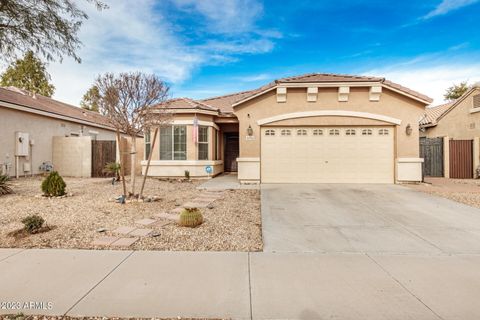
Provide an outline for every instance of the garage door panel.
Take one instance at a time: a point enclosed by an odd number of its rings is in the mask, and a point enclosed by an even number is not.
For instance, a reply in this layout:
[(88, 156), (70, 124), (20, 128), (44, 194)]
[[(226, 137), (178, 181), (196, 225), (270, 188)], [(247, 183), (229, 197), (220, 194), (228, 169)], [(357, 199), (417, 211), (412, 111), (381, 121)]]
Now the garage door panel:
[[(361, 135), (363, 128), (353, 127), (330, 128), (326, 127), (297, 128), (275, 127), (269, 127), (268, 130), (275, 130), (275, 136), (265, 136), (265, 129), (262, 129), (261, 154), (262, 183), (281, 183), (285, 182), (302, 183), (392, 183), (394, 174), (393, 169), (394, 152), (393, 143), (393, 127), (369, 127), (373, 135)], [(307, 135), (297, 135), (297, 129), (307, 130)], [(290, 136), (282, 136), (281, 132), (288, 129), (292, 132)], [(339, 135), (329, 135), (331, 129), (338, 130)], [(313, 135), (314, 131), (322, 130), (324, 135)], [(351, 133), (355, 129), (355, 135), (346, 135), (347, 132)]]

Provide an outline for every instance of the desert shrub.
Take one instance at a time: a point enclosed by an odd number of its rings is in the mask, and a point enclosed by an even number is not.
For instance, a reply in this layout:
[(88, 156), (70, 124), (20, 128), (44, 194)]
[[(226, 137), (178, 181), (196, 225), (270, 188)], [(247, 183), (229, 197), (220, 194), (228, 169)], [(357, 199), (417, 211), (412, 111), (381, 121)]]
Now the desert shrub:
[(0, 195), (4, 195), (13, 193), (13, 191), (9, 183), (9, 177), (6, 175), (0, 175)]
[(202, 224), (203, 222), (203, 217), (199, 209), (197, 208), (185, 208), (180, 214), (179, 220), (179, 224), (182, 226), (187, 227), (191, 227), (193, 228)]
[(65, 191), (66, 185), (62, 177), (55, 170), (48, 175), (42, 183), (41, 188), (45, 196), (52, 197), (65, 195)]
[(39, 231), (42, 227), (44, 223), (45, 222), (43, 218), (37, 215), (32, 215), (23, 219), (22, 222), (24, 224), (24, 228), (28, 233), (33, 234)]
[(185, 179), (190, 180), (190, 172), (187, 170), (184, 171)]
[(114, 162), (110, 162), (106, 164), (103, 170), (106, 173), (113, 174), (118, 182), (120, 179), (120, 173), (121, 167), (120, 163)]

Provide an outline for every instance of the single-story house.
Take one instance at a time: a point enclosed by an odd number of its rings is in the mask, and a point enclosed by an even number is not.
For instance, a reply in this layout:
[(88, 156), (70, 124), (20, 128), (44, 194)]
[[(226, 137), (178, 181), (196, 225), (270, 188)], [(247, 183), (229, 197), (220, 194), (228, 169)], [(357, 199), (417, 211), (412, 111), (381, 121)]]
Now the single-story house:
[[(90, 177), (101, 171), (102, 163), (97, 163), (103, 160), (116, 161), (119, 157), (116, 139), (116, 131), (101, 114), (76, 107), (50, 98), (13, 87), (0, 87), (0, 174), (6, 174), (12, 176), (19, 176), (39, 174), (49, 170), (52, 166), (63, 175), (69, 176)], [(107, 160), (105, 154), (97, 154), (93, 145), (98, 145), (104, 141), (108, 141), (107, 145), (114, 145)], [(127, 148), (128, 142), (124, 137), (122, 142)], [(143, 148), (140, 148), (142, 152), (139, 157), (143, 157)]]
[[(243, 183), (387, 183), (418, 181), (422, 179), (422, 160), (419, 156), (419, 121), (431, 99), (424, 95), (383, 78), (375, 77), (313, 73), (280, 79), (256, 89), (202, 100), (179, 98), (167, 101), (161, 106), (169, 108), (174, 114), (171, 125), (161, 128), (159, 143), (152, 149), (150, 136), (145, 139), (146, 156), (152, 151), (152, 160), (148, 175), (166, 177), (183, 176), (186, 170), (193, 177), (209, 177), (224, 172), (238, 172), (238, 179)], [(143, 161), (142, 166), (144, 171), (148, 161)]]
[(426, 109), (424, 116), (420, 119), (420, 125), (421, 147), (425, 157), (425, 175), (434, 176), (441, 176), (453, 178), (473, 178), (475, 175), (475, 170), (480, 166), (480, 82), (469, 88), (466, 93), (456, 100), (437, 106)]

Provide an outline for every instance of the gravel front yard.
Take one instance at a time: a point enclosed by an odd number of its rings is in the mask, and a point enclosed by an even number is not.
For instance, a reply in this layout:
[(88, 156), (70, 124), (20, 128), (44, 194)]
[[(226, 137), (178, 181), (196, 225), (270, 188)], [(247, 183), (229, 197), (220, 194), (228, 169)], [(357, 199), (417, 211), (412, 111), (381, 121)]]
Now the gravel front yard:
[(442, 197), (455, 201), (466, 204), (473, 207), (480, 208), (480, 180), (468, 179), (453, 179), (437, 178), (425, 177), (425, 184), (411, 185), (407, 185), (413, 189)]
[[(94, 179), (66, 178), (67, 192), (74, 193), (72, 197), (53, 199), (34, 197), (40, 194), (41, 178), (23, 178), (12, 182), (15, 194), (0, 197), (0, 247), (47, 248), (66, 248), (99, 249), (103, 247), (93, 247), (91, 243), (95, 239), (105, 235), (114, 235), (110, 232), (120, 226), (136, 226), (134, 220), (151, 217), (155, 214), (170, 210), (191, 200), (203, 192), (196, 189), (200, 182), (161, 181), (153, 178), (147, 180), (145, 195), (158, 195), (163, 199), (159, 202), (118, 204), (108, 200), (121, 194), (121, 184), (111, 185), (111, 179)], [(126, 249), (145, 250), (228, 251), (262, 251), (260, 204), (260, 195), (258, 190), (227, 190), (221, 199), (214, 202), (212, 209), (201, 209), (205, 222), (197, 228), (180, 227), (173, 222), (167, 226), (151, 225), (143, 228), (152, 228), (160, 236), (142, 238), (132, 246)], [(25, 216), (37, 214), (43, 217), (52, 230), (22, 238), (8, 235), (24, 225), (20, 222)], [(99, 228), (107, 228), (105, 233), (96, 232)]]

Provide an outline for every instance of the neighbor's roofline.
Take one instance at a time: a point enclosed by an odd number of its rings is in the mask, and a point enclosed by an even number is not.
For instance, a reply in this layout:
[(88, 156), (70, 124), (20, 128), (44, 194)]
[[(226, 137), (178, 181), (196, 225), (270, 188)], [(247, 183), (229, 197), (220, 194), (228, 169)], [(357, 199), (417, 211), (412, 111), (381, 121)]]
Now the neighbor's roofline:
[(436, 122), (435, 125), (447, 114), (453, 109), (461, 102), (465, 100), (468, 96), (476, 90), (480, 90), (480, 86), (478, 86), (474, 85), (451, 105), (444, 113), (437, 118), (435, 122)]

